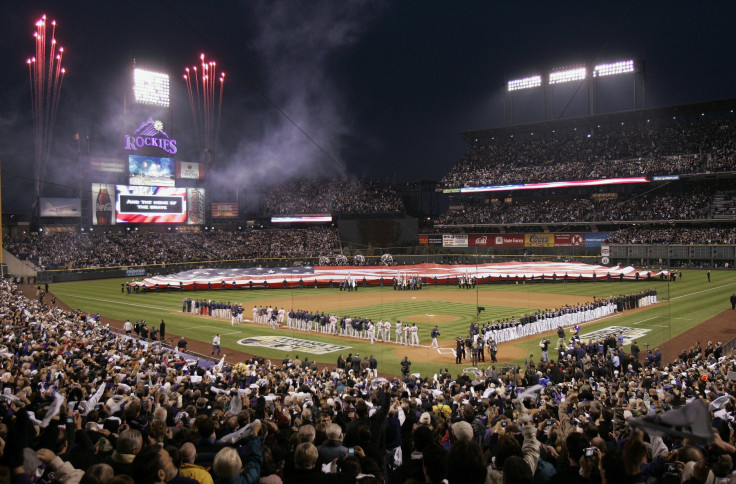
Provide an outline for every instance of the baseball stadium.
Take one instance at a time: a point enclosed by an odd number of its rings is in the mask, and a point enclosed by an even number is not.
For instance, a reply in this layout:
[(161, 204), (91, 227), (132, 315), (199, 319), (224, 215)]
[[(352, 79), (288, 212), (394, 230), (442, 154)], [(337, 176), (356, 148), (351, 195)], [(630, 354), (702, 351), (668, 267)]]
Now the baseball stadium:
[[(7, 416), (0, 425), (0, 466), (18, 474), (71, 479), (17, 482), (91, 482), (90, 469), (103, 464), (134, 482), (298, 482), (327, 482), (326, 474), (344, 475), (345, 481), (390, 484), (408, 482), (559, 482), (573, 475), (591, 483), (626, 477), (627, 482), (712, 482), (736, 475), (736, 383), (736, 98), (647, 106), (645, 61), (630, 57), (582, 60), (503, 82), (503, 124), (443, 133), (463, 143), (461, 156), (444, 160), (441, 176), (429, 180), (421, 162), (406, 180), (338, 169), (337, 150), (321, 131), (289, 114), (292, 107), (256, 90), (275, 117), (287, 119), (297, 137), (328, 160), (326, 170), (289, 171), (299, 160), (281, 160), (282, 166), (251, 166), (246, 139), (229, 139), (221, 125), (228, 92), (220, 65), (206, 53), (190, 68), (133, 59), (117, 88), (123, 101), (98, 123), (112, 142), (96, 144), (91, 130), (75, 132), (70, 147), (54, 149), (54, 120), (63, 95), (63, 50), (56, 50), (55, 25), (44, 15), (35, 25), (36, 57), (29, 58), (34, 162), (32, 175), (16, 169), (1, 174), (3, 197), (1, 283), (0, 403)], [(27, 202), (19, 203), (14, 190), (21, 181), (28, 184)], [(159, 448), (170, 454), (176, 473), (154, 455)], [(73, 159), (63, 180), (53, 162)], [(311, 442), (316, 440), (335, 441), (334, 454)], [(434, 470), (427, 456), (436, 450), (441, 467)], [(33, 455), (16, 456), (11, 440)], [(233, 447), (231, 473), (222, 462)], [(418, 451), (421, 466), (407, 466)]]

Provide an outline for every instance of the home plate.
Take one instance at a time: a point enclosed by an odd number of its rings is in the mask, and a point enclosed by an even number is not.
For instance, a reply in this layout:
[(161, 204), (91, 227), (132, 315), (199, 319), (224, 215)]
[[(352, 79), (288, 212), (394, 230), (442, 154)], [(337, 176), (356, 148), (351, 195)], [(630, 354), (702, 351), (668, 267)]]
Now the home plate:
[(432, 314), (424, 314), (429, 317), (433, 317), (436, 315)]

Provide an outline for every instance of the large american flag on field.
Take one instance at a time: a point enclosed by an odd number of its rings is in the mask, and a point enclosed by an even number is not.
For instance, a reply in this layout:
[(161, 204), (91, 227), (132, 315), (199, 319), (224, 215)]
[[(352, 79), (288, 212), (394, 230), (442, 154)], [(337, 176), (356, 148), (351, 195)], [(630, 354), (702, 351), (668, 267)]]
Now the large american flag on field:
[(161, 287), (193, 289), (195, 282), (197, 289), (232, 289), (234, 285), (240, 288), (255, 287), (292, 287), (337, 284), (347, 280), (374, 285), (380, 284), (391, 285), (394, 279), (404, 279), (419, 276), (427, 284), (453, 284), (457, 283), (458, 278), (475, 278), (481, 283), (487, 282), (489, 277), (492, 282), (511, 280), (541, 281), (544, 275), (544, 282), (563, 282), (566, 274), (569, 281), (596, 279), (602, 281), (619, 279), (636, 280), (638, 273), (640, 281), (659, 276), (659, 272), (639, 270), (631, 266), (618, 266), (612, 267), (574, 262), (509, 262), (472, 265), (445, 265), (428, 263), (404, 266), (303, 266), (281, 267), (221, 268), (204, 268), (185, 271), (173, 274), (156, 276), (132, 283), (150, 288)]

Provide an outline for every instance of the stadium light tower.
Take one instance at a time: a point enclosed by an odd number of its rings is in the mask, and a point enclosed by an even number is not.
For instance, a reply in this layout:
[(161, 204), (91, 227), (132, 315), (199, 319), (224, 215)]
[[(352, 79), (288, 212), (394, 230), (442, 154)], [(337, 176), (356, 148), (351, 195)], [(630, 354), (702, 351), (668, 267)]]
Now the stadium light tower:
[(504, 106), (504, 115), (506, 124), (513, 124), (513, 93), (517, 91), (528, 90), (534, 89), (542, 86), (542, 75), (534, 75), (527, 77), (508, 81), (507, 84), (505, 101)]
[(598, 110), (598, 97), (599, 83), (602, 78), (625, 75), (633, 75), (633, 109), (643, 109), (645, 106), (644, 63), (641, 61), (635, 61), (631, 59), (598, 64), (591, 70), (591, 81), (589, 84), (589, 99), (592, 114), (597, 114)]
[(554, 117), (554, 107), (550, 105), (556, 85), (577, 82), (585, 82), (587, 89), (587, 111), (589, 115), (597, 114), (598, 100), (597, 96), (599, 79), (623, 75), (633, 75), (634, 83), (634, 96), (633, 109), (642, 109), (646, 106), (645, 99), (645, 92), (644, 61), (628, 59), (604, 63), (600, 63), (591, 68), (585, 64), (580, 64), (550, 69), (545, 75), (535, 75), (508, 81), (506, 87), (506, 99), (504, 109), (505, 124), (510, 125), (514, 124), (513, 101), (514, 93), (541, 87), (544, 92), (544, 119), (548, 120), (550, 116)]
[(138, 104), (143, 104), (166, 108), (170, 106), (170, 87), (168, 74), (144, 70), (139, 68), (135, 68), (133, 74), (133, 84), (134, 102)]
[(542, 77), (538, 75), (533, 76), (515, 80), (509, 81), (507, 88), (508, 92), (539, 87), (542, 85)]
[(550, 72), (548, 78), (548, 84), (551, 85), (577, 81), (584, 81), (587, 77), (587, 69), (584, 65), (579, 67), (556, 69)]
[(634, 66), (634, 60), (626, 60), (605, 64), (600, 64), (595, 66), (592, 73), (592, 77), (602, 77), (621, 74), (632, 73), (635, 71)]

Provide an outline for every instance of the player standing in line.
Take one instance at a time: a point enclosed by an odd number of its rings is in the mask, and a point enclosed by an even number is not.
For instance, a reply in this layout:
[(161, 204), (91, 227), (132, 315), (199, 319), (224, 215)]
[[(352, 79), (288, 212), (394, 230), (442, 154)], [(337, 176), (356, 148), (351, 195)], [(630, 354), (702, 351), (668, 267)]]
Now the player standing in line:
[(410, 329), (411, 339), (411, 345), (414, 346), (418, 346), (419, 344), (418, 328), (415, 323), (413, 323)]
[(431, 335), (432, 341), (429, 348), (433, 348), (437, 349), (439, 348), (437, 339), (440, 335), (440, 333), (436, 324), (435, 326), (431, 331)]

